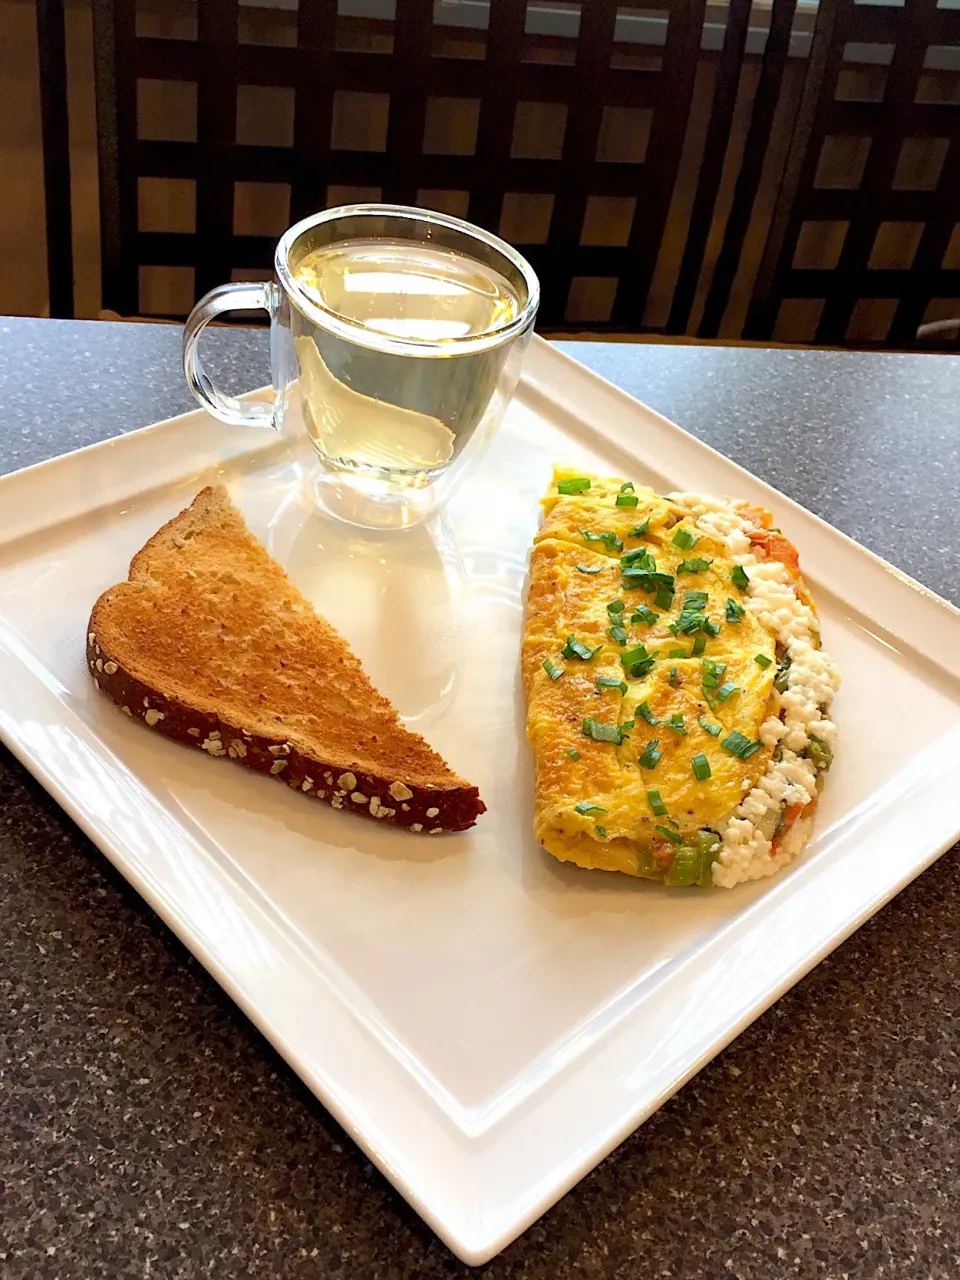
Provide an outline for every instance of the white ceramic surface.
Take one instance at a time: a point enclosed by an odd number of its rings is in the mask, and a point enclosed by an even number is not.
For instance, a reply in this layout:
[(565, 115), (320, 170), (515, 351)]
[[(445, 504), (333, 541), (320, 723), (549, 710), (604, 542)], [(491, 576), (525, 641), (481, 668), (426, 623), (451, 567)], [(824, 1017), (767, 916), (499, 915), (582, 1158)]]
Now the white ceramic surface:
[[(725, 459), (542, 342), (534, 341), (517, 398), (494, 445), (438, 523), (403, 534), (369, 535), (320, 517), (309, 504), (310, 447), (301, 439), (227, 428), (198, 412), (0, 479), (0, 736), (159, 912), (450, 1247), (468, 1262), (481, 1263), (506, 1245), (776, 998), (960, 835), (960, 684), (955, 673), (960, 613)], [(530, 837), (532, 778), (517, 665), (528, 553), (553, 460), (629, 476), (642, 483), (748, 497), (766, 504), (796, 543), (823, 616), (824, 640), (844, 674), (834, 711), (840, 737), (812, 845), (796, 865), (771, 882), (709, 892), (669, 889), (556, 864)], [(88, 609), (150, 533), (212, 480), (223, 479), (259, 537), (351, 644), (403, 717), (479, 787), (490, 809), (472, 832), (428, 840), (332, 810), (239, 768), (171, 744), (125, 718), (93, 688), (82, 661)]]

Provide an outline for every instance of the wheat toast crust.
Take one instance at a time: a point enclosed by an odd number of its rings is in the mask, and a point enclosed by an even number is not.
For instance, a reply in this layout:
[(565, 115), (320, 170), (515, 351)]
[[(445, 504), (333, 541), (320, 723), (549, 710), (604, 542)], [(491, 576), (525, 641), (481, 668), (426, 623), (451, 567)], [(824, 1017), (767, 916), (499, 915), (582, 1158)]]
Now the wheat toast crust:
[[(124, 713), (179, 743), (218, 758), (231, 759), (255, 772), (276, 778), (307, 797), (323, 800), (338, 809), (346, 809), (420, 833), (433, 834), (468, 829), (486, 809), (476, 788), (448, 771), (452, 785), (422, 785), (409, 778), (391, 777), (345, 762), (341, 752), (335, 762), (305, 748), (303, 742), (254, 732), (249, 726), (233, 722), (221, 709), (204, 710), (155, 687), (134, 675), (103, 641), (105, 637), (97, 632), (102, 610), (107, 609), (112, 587), (94, 604), (86, 639), (86, 661), (97, 688), (111, 698)], [(181, 517), (176, 517), (157, 532), (133, 560), (130, 574), (133, 581), (138, 560), (156, 540), (169, 533)]]

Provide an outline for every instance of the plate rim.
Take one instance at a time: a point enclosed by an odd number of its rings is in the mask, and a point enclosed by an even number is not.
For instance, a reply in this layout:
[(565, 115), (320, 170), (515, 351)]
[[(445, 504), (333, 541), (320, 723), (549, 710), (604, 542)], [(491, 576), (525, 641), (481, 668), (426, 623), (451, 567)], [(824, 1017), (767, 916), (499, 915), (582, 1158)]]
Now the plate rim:
[[(471, 1193), (459, 1213), (448, 1205), (438, 1209), (423, 1192), (423, 1177), (411, 1177), (378, 1132), (371, 1132), (368, 1115), (359, 1117), (330, 1082), (321, 1080), (215, 954), (191, 927), (190, 916), (145, 876), (107, 824), (79, 804), (0, 701), (0, 738), (187, 946), (408, 1201), (460, 1258), (475, 1265), (485, 1262), (512, 1241), (791, 986), (952, 845), (960, 829), (960, 807), (950, 835), (930, 829), (922, 855), (885, 881), (878, 893), (868, 894), (842, 927), (829, 934), (761, 998), (754, 1002), (663, 1088), (623, 1114), (617, 1123), (600, 1131), (593, 1146), (543, 1182), (536, 1194), (492, 1217), (476, 1211), (485, 1189), (479, 1168), (466, 1168), (473, 1159), (469, 1144), (486, 1142), (488, 1131), (473, 1136), (458, 1128), (463, 1165), (461, 1180)], [(895, 584), (894, 589), (918, 597), (946, 630), (960, 630), (959, 609), (717, 451), (539, 337), (530, 349), (519, 396), (551, 405), (551, 413), (570, 414), (584, 397), (564, 397), (558, 388), (572, 378), (615, 400), (622, 414), (647, 416), (648, 422), (718, 461), (798, 516), (816, 523), (824, 537), (842, 539), (849, 554), (866, 557)], [(69, 522), (77, 513), (23, 525), (23, 511), (1, 499), (28, 497), (37, 485), (51, 484), (92, 460), (96, 466), (110, 451), (124, 455), (122, 470), (128, 472), (128, 457), (165, 438), (164, 428), (195, 436), (197, 453), (207, 453), (206, 469), (243, 462), (264, 447), (265, 439), (247, 439), (216, 423), (201, 410), (194, 410), (0, 477), (0, 510), (15, 514), (0, 516), (0, 551), (4, 565), (16, 554), (15, 542)], [(10, 661), (26, 666), (0, 612), (0, 670)], [(150, 475), (147, 483), (104, 501), (85, 499), (87, 513), (129, 496), (170, 486)], [(63, 718), (89, 750), (96, 736), (76, 711), (66, 708)], [(583, 426), (623, 450), (594, 410)], [(788, 898), (781, 879), (763, 899)], [(910, 644), (910, 648), (942, 670), (944, 664)], [(177, 479), (184, 479), (189, 453), (178, 464)], [(115, 758), (114, 770), (129, 775), (129, 769)], [(23, 686), (39, 696), (28, 679)], [(44, 685), (35, 671), (29, 678)], [(445, 1119), (432, 1117), (441, 1129)], [(209, 449), (221, 451), (211, 460)]]

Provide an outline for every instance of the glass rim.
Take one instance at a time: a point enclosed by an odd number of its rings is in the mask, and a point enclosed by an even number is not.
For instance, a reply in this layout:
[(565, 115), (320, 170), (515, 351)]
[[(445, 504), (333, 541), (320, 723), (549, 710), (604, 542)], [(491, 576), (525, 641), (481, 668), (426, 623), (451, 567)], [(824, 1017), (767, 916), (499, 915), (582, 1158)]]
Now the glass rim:
[[(346, 340), (396, 354), (419, 355), (442, 353), (460, 355), (494, 348), (521, 334), (531, 323), (539, 306), (540, 289), (539, 280), (531, 265), (517, 250), (499, 237), (465, 220), (437, 211), (411, 206), (376, 203), (364, 203), (339, 206), (311, 215), (288, 228), (278, 241), (274, 261), (276, 275), (286, 293), (308, 320)], [(498, 253), (520, 273), (527, 290), (526, 300), (515, 318), (482, 333), (442, 339), (413, 339), (387, 334), (344, 316), (309, 296), (294, 278), (289, 265), (292, 249), (301, 236), (314, 227), (333, 220), (369, 216), (389, 217), (424, 222), (456, 231), (470, 241), (481, 243)]]

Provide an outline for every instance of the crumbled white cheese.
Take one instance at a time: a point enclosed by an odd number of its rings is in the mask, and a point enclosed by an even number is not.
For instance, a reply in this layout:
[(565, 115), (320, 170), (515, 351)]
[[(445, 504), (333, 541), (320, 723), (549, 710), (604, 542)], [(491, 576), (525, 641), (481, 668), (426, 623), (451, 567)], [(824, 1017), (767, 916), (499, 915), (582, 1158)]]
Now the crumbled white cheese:
[(745, 605), (760, 624), (771, 633), (790, 658), (786, 690), (774, 699), (773, 713), (760, 725), (759, 739), (768, 750), (779, 747), (780, 760), (771, 758), (766, 772), (745, 795), (722, 830), (722, 852), (713, 867), (713, 883), (725, 887), (772, 875), (796, 856), (808, 838), (813, 821), (808, 817), (799, 818), (779, 839), (775, 851), (772, 842), (781, 812), (791, 806), (808, 804), (817, 797), (817, 770), (803, 754), (813, 737), (834, 749), (837, 728), (825, 715), (839, 686), (839, 675), (831, 660), (817, 645), (820, 630), (813, 612), (797, 595), (795, 578), (782, 562), (755, 556), (749, 534), (755, 527), (744, 514), (746, 503), (720, 500), (689, 492), (668, 495), (694, 517), (697, 528), (724, 540), (729, 556), (744, 567), (749, 579)]
[(746, 570), (750, 581), (746, 606), (764, 628), (772, 633), (781, 644), (788, 647), (791, 640), (802, 639), (809, 643), (810, 636), (819, 633), (813, 611), (800, 601), (796, 593), (795, 582), (788, 568), (779, 561), (759, 560), (750, 555), (736, 557)]

